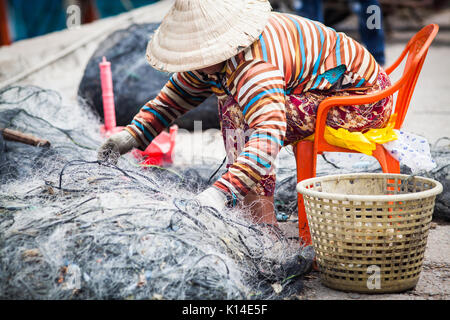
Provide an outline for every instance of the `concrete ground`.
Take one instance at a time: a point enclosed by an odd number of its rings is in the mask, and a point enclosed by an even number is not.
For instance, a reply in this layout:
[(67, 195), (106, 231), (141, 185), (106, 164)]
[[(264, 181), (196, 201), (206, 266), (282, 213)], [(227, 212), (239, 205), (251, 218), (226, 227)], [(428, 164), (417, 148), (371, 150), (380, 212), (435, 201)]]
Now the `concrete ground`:
[[(100, 41), (111, 31), (124, 28), (133, 23), (159, 21), (165, 14), (174, 0), (166, 0), (151, 6), (142, 8), (129, 13), (84, 26), (79, 29), (59, 32), (42, 37), (19, 42), (9, 47), (0, 48), (0, 87), (18, 75), (29, 70), (54, 56), (56, 52), (74, 47), (74, 51), (69, 51), (60, 59), (20, 79), (17, 84), (31, 84), (58, 91), (62, 94), (65, 101), (72, 103), (76, 100), (76, 93), (86, 64)], [(424, 136), (432, 143), (442, 136), (450, 137), (450, 83), (448, 79), (450, 72), (450, 11), (446, 11), (428, 18), (426, 23), (437, 22), (446, 25), (440, 33), (430, 49), (415, 91), (404, 125), (405, 130)], [(305, 299), (450, 299), (450, 225), (435, 221), (429, 234), (424, 266), (419, 283), (415, 289), (401, 294), (373, 295), (351, 294), (330, 289), (321, 284), (317, 272), (310, 273), (305, 282), (305, 289), (298, 298)], [(387, 65), (391, 64), (400, 53), (413, 32), (393, 32), (387, 43)], [(216, 146), (217, 152), (209, 153), (213, 158), (222, 160), (224, 152), (220, 135), (213, 133), (211, 142)], [(285, 222), (282, 227), (288, 234), (297, 235), (297, 225), (293, 222)], [(190, 138), (188, 133), (181, 133), (177, 141), (185, 141)], [(187, 151), (181, 149), (181, 142), (174, 151), (178, 154)], [(392, 80), (395, 80), (399, 73), (395, 73)], [(194, 158), (196, 153), (191, 150), (191, 154)], [(179, 163), (183, 163), (182, 159), (178, 159)]]

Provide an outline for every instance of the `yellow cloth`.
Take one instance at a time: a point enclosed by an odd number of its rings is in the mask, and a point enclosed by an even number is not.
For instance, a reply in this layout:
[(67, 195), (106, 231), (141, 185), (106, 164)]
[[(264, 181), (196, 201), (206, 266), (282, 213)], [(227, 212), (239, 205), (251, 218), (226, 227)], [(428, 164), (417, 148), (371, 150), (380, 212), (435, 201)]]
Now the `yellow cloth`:
[[(387, 126), (385, 128), (377, 129), (371, 129), (364, 133), (358, 132), (351, 132), (342, 128), (336, 130), (326, 125), (325, 130), (324, 137), (327, 142), (332, 145), (360, 152), (371, 156), (374, 149), (376, 149), (376, 144), (381, 144), (398, 139), (396, 132), (393, 130), (397, 114), (393, 114), (390, 119)], [(303, 140), (314, 141), (314, 134)]]

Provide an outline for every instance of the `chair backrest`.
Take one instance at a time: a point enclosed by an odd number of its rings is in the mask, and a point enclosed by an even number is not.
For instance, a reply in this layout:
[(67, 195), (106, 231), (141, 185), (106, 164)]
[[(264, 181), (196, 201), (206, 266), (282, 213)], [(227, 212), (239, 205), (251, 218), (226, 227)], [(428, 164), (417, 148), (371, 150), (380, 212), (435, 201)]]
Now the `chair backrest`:
[(401, 55), (393, 65), (386, 69), (387, 74), (389, 74), (398, 67), (401, 62), (407, 57), (405, 67), (402, 76), (393, 86), (401, 85), (399, 87), (395, 109), (397, 116), (395, 127), (396, 129), (400, 129), (406, 116), (407, 111), (421, 70), (429, 48), (439, 29), (438, 25), (434, 24), (430, 24), (421, 29), (408, 43)]

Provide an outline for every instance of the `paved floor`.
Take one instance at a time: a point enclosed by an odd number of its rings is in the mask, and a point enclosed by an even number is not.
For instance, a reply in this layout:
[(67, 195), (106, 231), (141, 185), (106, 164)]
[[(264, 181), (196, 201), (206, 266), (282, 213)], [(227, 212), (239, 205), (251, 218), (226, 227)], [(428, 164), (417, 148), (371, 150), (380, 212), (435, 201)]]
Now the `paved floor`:
[[(432, 46), (430, 49), (421, 73), (405, 120), (403, 129), (425, 137), (432, 143), (441, 137), (445, 136), (450, 137), (450, 83), (449, 79), (450, 71), (450, 47), (436, 46)], [(403, 44), (388, 45), (388, 65), (403, 51)], [(394, 73), (393, 79), (399, 74)]]

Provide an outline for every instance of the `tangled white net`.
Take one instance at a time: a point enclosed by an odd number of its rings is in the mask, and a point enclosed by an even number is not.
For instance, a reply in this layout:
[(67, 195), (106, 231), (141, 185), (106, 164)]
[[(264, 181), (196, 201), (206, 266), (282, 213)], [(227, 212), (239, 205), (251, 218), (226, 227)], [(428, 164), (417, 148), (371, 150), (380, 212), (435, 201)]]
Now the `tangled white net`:
[(311, 248), (300, 248), (297, 241), (291, 241), (275, 229), (245, 220), (240, 210), (216, 211), (212, 208), (201, 208), (191, 199), (208, 184), (195, 169), (172, 168), (168, 170), (159, 168), (141, 168), (131, 156), (122, 157), (117, 166), (96, 162), (96, 151), (102, 140), (98, 132), (99, 120), (83, 105), (64, 105), (58, 93), (35, 87), (10, 87), (0, 91), (0, 127), (19, 130), (49, 140), (53, 145), (49, 148), (38, 148), (0, 139), (0, 299), (269, 299), (280, 299), (297, 293), (301, 290), (302, 276), (310, 271), (313, 254)]

